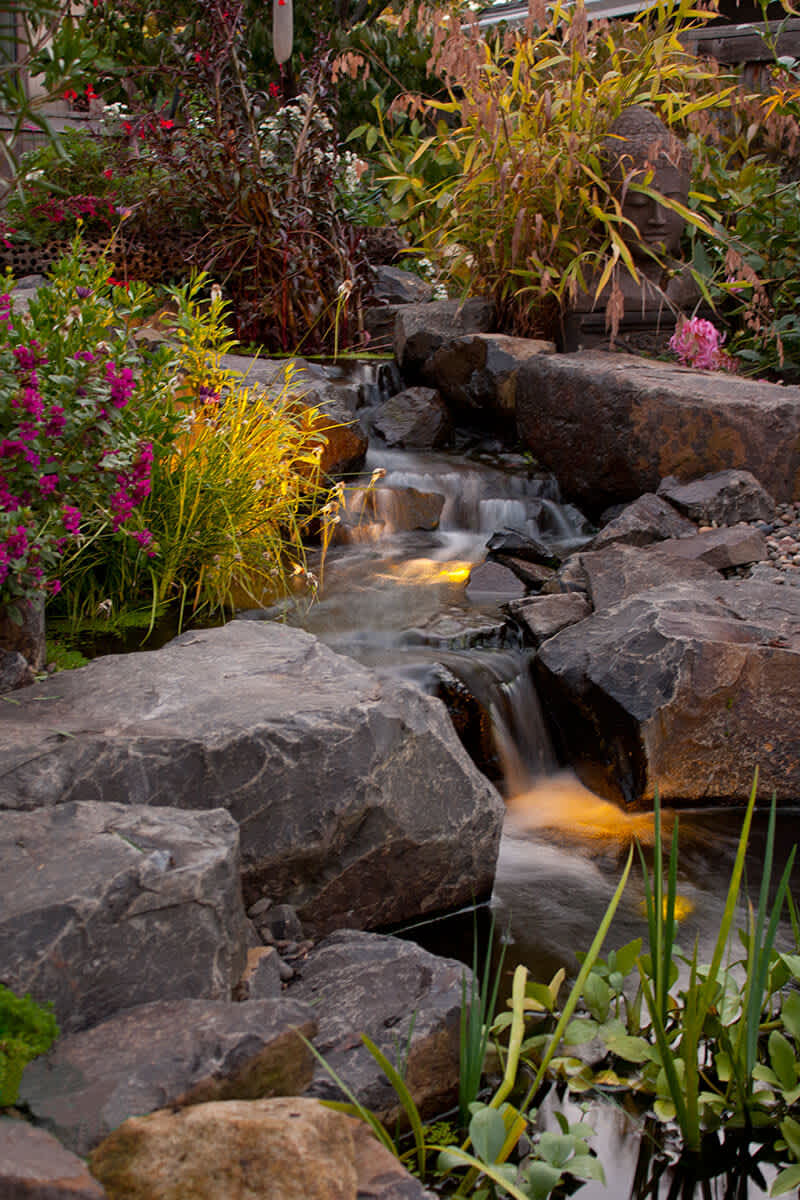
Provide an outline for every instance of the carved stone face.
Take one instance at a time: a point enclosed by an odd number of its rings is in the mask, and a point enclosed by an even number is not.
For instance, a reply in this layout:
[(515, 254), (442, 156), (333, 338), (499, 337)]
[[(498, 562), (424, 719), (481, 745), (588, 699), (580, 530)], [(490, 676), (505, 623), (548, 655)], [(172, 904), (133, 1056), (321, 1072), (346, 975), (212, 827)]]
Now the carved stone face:
[(634, 257), (646, 262), (649, 258), (648, 249), (662, 255), (677, 254), (685, 222), (673, 210), (630, 188), (630, 182), (645, 184), (666, 197), (687, 205), (691, 163), (688, 147), (669, 130), (655, 114), (641, 106), (631, 106), (613, 123), (604, 142), (603, 155), (606, 165), (606, 175), (618, 197), (622, 199), (622, 214), (637, 228), (638, 239), (628, 227), (622, 233)]
[[(683, 218), (673, 210), (638, 192), (629, 189), (622, 204), (622, 214), (638, 229), (639, 241), (634, 240), (630, 230), (624, 231), (625, 240), (629, 244), (633, 257), (647, 259), (646, 247), (664, 255), (674, 255), (678, 253), (685, 223)], [(673, 199), (686, 206), (689, 192), (689, 176), (687, 172), (662, 160), (655, 168), (650, 187), (669, 199)]]

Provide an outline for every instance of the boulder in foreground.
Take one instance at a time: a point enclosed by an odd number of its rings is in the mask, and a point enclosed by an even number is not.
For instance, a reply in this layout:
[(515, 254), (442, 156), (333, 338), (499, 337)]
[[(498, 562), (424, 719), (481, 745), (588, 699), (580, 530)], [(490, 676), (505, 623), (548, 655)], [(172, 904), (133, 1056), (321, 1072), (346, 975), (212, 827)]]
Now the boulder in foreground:
[(30, 812), (5, 812), (0, 820), (0, 977), (14, 992), (29, 992), (40, 1004), (51, 1000), (63, 1033), (83, 1029), (137, 1003), (190, 996), (227, 1000), (243, 968), (246, 954), (245, 918), (240, 892), (237, 826), (225, 811), (193, 812), (110, 803), (72, 802)]
[(102, 1182), (111, 1200), (366, 1200), (424, 1200), (425, 1190), (373, 1136), (364, 1122), (330, 1110), (309, 1098), (204, 1103), (175, 1113), (164, 1111), (127, 1121), (95, 1150), (90, 1159), (91, 1172)]
[(240, 825), (243, 881), (248, 907), (263, 894), (293, 904), (311, 936), (342, 928), (378, 927), (475, 900), (491, 891), (504, 808), (500, 796), (469, 761), (440, 702), (404, 682), (384, 677), (330, 650), (308, 633), (271, 622), (234, 621), (222, 628), (186, 633), (161, 650), (104, 658), (19, 692), (19, 703), (0, 709), (0, 753), (6, 767), (0, 784), (0, 808), (29, 809), (80, 799), (199, 809), (226, 807)]

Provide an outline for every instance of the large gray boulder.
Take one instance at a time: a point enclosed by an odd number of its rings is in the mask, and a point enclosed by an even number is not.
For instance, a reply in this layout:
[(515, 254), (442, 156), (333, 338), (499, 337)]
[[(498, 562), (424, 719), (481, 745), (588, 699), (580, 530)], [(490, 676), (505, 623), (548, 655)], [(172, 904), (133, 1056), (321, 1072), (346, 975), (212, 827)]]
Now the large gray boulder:
[(272, 1095), (298, 1095), (311, 1081), (313, 1058), (304, 1040), (314, 1037), (316, 1022), (309, 1007), (289, 999), (263, 999), (239, 1003), (188, 1000), (158, 1001), (123, 1011), (89, 1030), (62, 1037), (48, 1054), (33, 1061), (24, 1072), (20, 1096), (38, 1124), (47, 1127), (66, 1147), (83, 1156), (126, 1119), (165, 1107), (232, 1099), (256, 1099)]
[(470, 901), (491, 891), (503, 813), (503, 801), (467, 758), (440, 703), (404, 682), (385, 678), (330, 650), (306, 632), (271, 623), (240, 621), (218, 629), (187, 633), (159, 651), (107, 657), (19, 692), (20, 702), (0, 709), (0, 749), (5, 767), (0, 787), (0, 808), (25, 809), (82, 799), (203, 809), (225, 806), (240, 825), (243, 880), (248, 906), (263, 894), (295, 905), (307, 931), (317, 934), (341, 927), (376, 927)]
[(83, 1029), (126, 1007), (153, 1000), (186, 997), (228, 999), (246, 958), (245, 920), (239, 885), (239, 830), (225, 811), (193, 812), (121, 804), (73, 801), (28, 812), (5, 812), (0, 821), (0, 979), (18, 993), (30, 992), (38, 1002), (52, 1001), (63, 1033)]
[(534, 356), (520, 367), (517, 379), (517, 417), (519, 434), (525, 446), (558, 477), (563, 493), (600, 511), (604, 506), (655, 491), (664, 476), (673, 475), (683, 482), (729, 468), (749, 470), (778, 502), (800, 498), (800, 390), (714, 372), (704, 372), (624, 354), (585, 351), (570, 354)]
[(780, 802), (795, 803), (800, 789), (800, 742), (796, 716), (800, 702), (800, 595), (797, 590), (769, 584), (720, 580), (710, 583), (698, 581), (670, 584), (638, 593), (558, 633), (541, 647), (537, 664), (543, 700), (560, 731), (563, 747), (596, 790), (604, 778), (606, 795), (630, 803), (651, 804), (657, 787), (664, 804), (696, 804), (745, 801), (758, 766), (764, 796), (775, 792)]
[[(463, 979), (471, 974), (461, 962), (432, 955), (411, 942), (370, 933), (343, 930), (323, 940), (310, 952), (298, 981), (290, 984), (288, 995), (308, 1005), (317, 1017), (318, 1029), (315, 1046), (338, 1077), (361, 1103), (389, 1125), (403, 1114), (398, 1096), (358, 1034), (367, 1034), (401, 1074), (418, 1108), (425, 1114), (435, 1114), (450, 1106), (459, 1089), (459, 1034)], [(306, 1094), (325, 1099), (345, 1099), (330, 1073), (319, 1063)]]

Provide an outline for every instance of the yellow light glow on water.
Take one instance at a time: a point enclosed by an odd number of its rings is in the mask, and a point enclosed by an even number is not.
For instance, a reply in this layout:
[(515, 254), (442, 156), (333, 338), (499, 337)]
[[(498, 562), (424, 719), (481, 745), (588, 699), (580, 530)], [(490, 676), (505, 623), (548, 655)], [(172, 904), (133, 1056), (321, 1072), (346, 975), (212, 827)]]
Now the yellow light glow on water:
[(391, 576), (398, 581), (412, 585), (452, 583), (461, 583), (467, 580), (474, 564), (460, 561), (441, 562), (433, 559), (419, 558), (404, 561), (396, 564), (389, 568)]
[(634, 838), (647, 845), (653, 842), (653, 813), (627, 812), (617, 805), (598, 796), (585, 788), (575, 776), (565, 772), (561, 775), (545, 778), (526, 791), (511, 798), (507, 803), (507, 818), (511, 828), (515, 827), (521, 831), (552, 830), (586, 842), (609, 841), (628, 845)]
[(466, 581), (469, 577), (472, 569), (470, 564), (453, 563), (449, 564), (440, 571), (440, 577), (449, 582), (461, 583)]
[[(694, 910), (694, 904), (688, 898), (676, 894), (674, 910), (675, 921), (680, 922), (690, 915)], [(640, 909), (642, 916), (647, 916), (646, 904), (644, 898), (640, 903)], [(664, 918), (666, 919), (667, 913), (667, 899), (666, 895), (663, 899)]]

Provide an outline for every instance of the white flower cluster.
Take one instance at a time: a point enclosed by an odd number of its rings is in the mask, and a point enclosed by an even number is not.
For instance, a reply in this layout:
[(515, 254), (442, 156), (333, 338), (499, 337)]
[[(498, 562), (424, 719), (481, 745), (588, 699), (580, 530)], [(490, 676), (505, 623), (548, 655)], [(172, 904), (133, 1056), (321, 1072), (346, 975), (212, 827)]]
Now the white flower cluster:
[(307, 93), (302, 93), (272, 115), (263, 117), (258, 124), (259, 148), (259, 158), (262, 169), (276, 171), (288, 168), (291, 163), (298, 140), (307, 121), (309, 154), (307, 160), (317, 171), (335, 174), (338, 168), (338, 157), (333, 137), (333, 126), (327, 115), (314, 104), (312, 98)]
[(445, 300), (449, 298), (447, 288), (440, 278), (437, 269), (430, 259), (424, 256), (413, 259), (413, 268), (418, 275), (433, 285), (433, 300)]
[(116, 103), (105, 104), (100, 117), (101, 126), (104, 132), (111, 133), (121, 133), (122, 121), (131, 120), (132, 115), (129, 109), (121, 102), (114, 102)]

